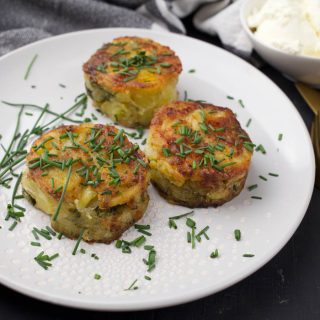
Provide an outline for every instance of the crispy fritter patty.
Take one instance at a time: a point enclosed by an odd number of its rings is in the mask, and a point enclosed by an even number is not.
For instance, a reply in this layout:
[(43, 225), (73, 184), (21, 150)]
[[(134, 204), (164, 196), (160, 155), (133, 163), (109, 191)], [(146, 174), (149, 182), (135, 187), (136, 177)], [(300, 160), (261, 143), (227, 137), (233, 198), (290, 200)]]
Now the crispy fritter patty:
[(152, 182), (168, 201), (190, 207), (204, 207), (221, 205), (238, 195), (244, 186), (248, 171), (254, 146), (246, 132), (241, 127), (234, 114), (230, 109), (215, 106), (207, 103), (187, 102), (178, 101), (162, 107), (155, 115), (151, 123), (146, 149), (146, 155), (150, 163)]
[(83, 66), (84, 75), (86, 88), (96, 107), (114, 120), (125, 126), (131, 127), (144, 126), (149, 125), (155, 111), (164, 104), (176, 100), (177, 96), (176, 84), (182, 69), (180, 60), (170, 48), (149, 39), (136, 37), (121, 37), (115, 39), (111, 42), (103, 45)]
[[(83, 240), (90, 242), (103, 242), (108, 243), (121, 236), (121, 234), (142, 217), (147, 207), (149, 199), (147, 192), (147, 188), (149, 181), (148, 167), (144, 155), (137, 145), (133, 145), (124, 134), (123, 130), (119, 130), (114, 127), (97, 124), (83, 124), (79, 125), (66, 125), (52, 130), (44, 134), (34, 142), (27, 157), (27, 166), (23, 174), (22, 185), (25, 193), (35, 206), (51, 216), (51, 223), (53, 228), (70, 238), (77, 238), (84, 229)], [(62, 204), (57, 216), (57, 206), (62, 197)], [(67, 183), (68, 171), (72, 167), (69, 182)], [(66, 191), (63, 197), (63, 190), (66, 185)]]

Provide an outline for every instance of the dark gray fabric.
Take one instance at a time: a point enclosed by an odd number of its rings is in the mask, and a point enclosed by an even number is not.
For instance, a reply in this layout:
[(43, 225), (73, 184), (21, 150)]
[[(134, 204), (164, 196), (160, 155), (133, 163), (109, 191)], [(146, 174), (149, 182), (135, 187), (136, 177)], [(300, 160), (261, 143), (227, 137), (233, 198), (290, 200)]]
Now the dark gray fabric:
[(240, 25), (239, 13), (240, 5), (243, 0), (0, 0), (0, 55), (34, 41), (58, 34), (87, 29), (107, 27), (127, 27), (150, 28), (154, 27), (165, 28), (170, 31), (184, 33), (185, 29), (180, 19), (190, 14), (195, 13), (193, 21), (196, 28), (213, 35), (217, 34), (221, 39), (224, 45), (237, 53), (250, 54), (252, 48)]
[(102, 1), (94, 0), (0, 0), (1, 15), (0, 22), (0, 54), (3, 54), (28, 43), (53, 35), (79, 30), (104, 27), (132, 27), (151, 28), (152, 21), (136, 12), (123, 7), (119, 7)]

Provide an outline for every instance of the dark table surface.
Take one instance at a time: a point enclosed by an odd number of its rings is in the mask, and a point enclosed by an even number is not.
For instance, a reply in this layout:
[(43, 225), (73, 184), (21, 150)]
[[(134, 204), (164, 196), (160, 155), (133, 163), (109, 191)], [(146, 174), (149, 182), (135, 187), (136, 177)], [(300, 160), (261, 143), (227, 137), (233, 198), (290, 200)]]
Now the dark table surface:
[[(122, 313), (95, 312), (71, 309), (53, 305), (32, 299), (15, 292), (0, 285), (0, 319), (9, 319), (13, 320), (24, 319), (111, 319), (154, 320), (163, 319), (167, 320), (174, 319), (227, 319), (237, 320), (284, 319), (296, 320), (305, 319), (320, 319), (320, 256), (317, 252), (317, 247), (320, 243), (320, 191), (315, 188), (309, 208), (299, 228), (292, 238), (276, 257), (253, 275), (239, 283), (221, 292), (194, 302), (169, 308), (149, 311)], [(278, 72), (269, 66), (265, 65), (260, 69), (283, 90), (294, 104), (309, 127), (312, 119), (312, 114), (292, 83), (286, 79)], [(211, 43), (221, 47), (221, 44), (217, 38), (209, 36), (197, 31), (193, 28), (190, 17), (184, 20), (187, 27), (188, 35)]]

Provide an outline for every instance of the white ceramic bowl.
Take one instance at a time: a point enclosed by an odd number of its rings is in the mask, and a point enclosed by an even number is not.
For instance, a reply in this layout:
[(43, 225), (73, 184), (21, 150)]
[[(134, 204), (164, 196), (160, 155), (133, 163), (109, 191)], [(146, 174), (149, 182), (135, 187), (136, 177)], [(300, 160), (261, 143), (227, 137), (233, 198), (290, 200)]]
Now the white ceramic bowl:
[(257, 39), (254, 34), (249, 28), (247, 22), (247, 18), (254, 8), (260, 8), (267, 0), (247, 0), (242, 4), (240, 15), (242, 25), (252, 43), (254, 48), (263, 59), (286, 76), (295, 81), (300, 81), (316, 87), (320, 88), (320, 58), (305, 56), (300, 56), (289, 54), (266, 44)]

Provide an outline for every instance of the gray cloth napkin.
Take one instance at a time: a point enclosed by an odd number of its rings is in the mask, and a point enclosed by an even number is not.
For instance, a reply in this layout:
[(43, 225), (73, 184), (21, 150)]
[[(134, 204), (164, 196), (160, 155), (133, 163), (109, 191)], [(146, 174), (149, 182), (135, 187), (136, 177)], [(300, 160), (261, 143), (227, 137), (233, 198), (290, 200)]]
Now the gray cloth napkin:
[(226, 47), (242, 55), (250, 55), (252, 49), (248, 40), (245, 36), (240, 24), (239, 11), (242, 0), (119, 0), (10, 0), (0, 0), (1, 15), (0, 20), (0, 56), (23, 45), (54, 35), (74, 31), (86, 29), (108, 27), (131, 27), (155, 29), (162, 29), (175, 32), (186, 33), (181, 19), (195, 12), (193, 20), (195, 27), (212, 35), (218, 35)]

